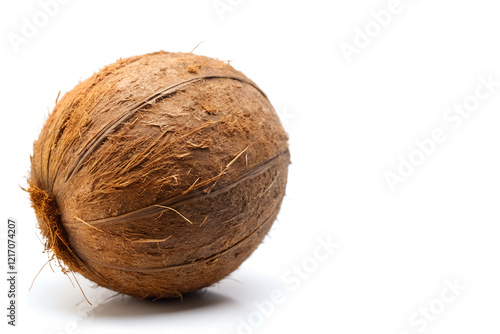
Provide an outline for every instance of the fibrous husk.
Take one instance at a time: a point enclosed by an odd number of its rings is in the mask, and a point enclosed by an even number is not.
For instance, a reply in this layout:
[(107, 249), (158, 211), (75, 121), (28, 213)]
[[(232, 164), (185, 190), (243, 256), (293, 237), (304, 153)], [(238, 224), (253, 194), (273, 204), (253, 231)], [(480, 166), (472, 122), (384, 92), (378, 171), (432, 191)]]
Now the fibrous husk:
[(100, 285), (122, 293), (142, 298), (173, 297), (211, 285), (235, 270), (257, 247), (269, 230), (278, 213), (285, 191), (289, 158), (287, 138), (276, 113), (266, 96), (256, 84), (224, 62), (192, 54), (157, 52), (120, 60), (106, 67), (78, 85), (57, 103), (35, 143), (29, 182), (29, 193), (47, 248), (70, 270), (79, 273)]

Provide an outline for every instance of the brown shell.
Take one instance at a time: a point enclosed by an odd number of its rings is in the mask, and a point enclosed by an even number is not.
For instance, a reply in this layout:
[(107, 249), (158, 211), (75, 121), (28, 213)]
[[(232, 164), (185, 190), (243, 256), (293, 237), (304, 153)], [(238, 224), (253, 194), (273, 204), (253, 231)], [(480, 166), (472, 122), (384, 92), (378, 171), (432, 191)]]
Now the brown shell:
[(70, 270), (79, 273), (100, 285), (122, 293), (142, 298), (173, 297), (211, 285), (235, 270), (255, 250), (269, 230), (278, 213), (285, 191), (290, 156), (287, 143), (287, 135), (266, 95), (250, 80), (227, 64), (210, 58), (184, 53), (168, 53), (164, 51), (118, 60), (79, 84), (59, 101), (47, 120), (34, 147), (29, 185), (30, 196), (46, 246)]

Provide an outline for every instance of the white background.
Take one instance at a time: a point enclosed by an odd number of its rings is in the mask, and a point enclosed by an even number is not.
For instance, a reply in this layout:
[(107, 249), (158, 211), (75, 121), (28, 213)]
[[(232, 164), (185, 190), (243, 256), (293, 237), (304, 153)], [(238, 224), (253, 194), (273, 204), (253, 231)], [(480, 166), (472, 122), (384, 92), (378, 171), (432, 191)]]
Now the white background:
[[(1, 254), (6, 254), (6, 220), (11, 216), (18, 221), (18, 328), (6, 325), (7, 280), (1, 279), (2, 332), (71, 333), (393, 333), (498, 333), (500, 329), (499, 210), (500, 87), (496, 87), (460, 124), (444, 120), (447, 110), (466, 101), (472, 102), (481, 77), (500, 82), (499, 8), (495, 1), (401, 0), (397, 12), (381, 26), (370, 13), (390, 8), (390, 0), (286, 1), (245, 0), (165, 1), (121, 1), (73, 0), (59, 6), (45, 23), (41, 0), (3, 1), (0, 8), (1, 176)], [(180, 301), (149, 302), (114, 295), (79, 276), (78, 281), (94, 305), (88, 307), (81, 294), (58, 269), (44, 268), (29, 291), (33, 278), (48, 259), (37, 236), (35, 218), (25, 193), (18, 186), (25, 186), (32, 146), (60, 90), (64, 93), (96, 71), (120, 58), (161, 50), (189, 52), (202, 41), (194, 53), (231, 61), (232, 65), (257, 83), (269, 96), (289, 133), (292, 157), (286, 198), (278, 220), (263, 244), (236, 272), (213, 287)], [(398, 173), (401, 159), (423, 157), (414, 141), (430, 139), (435, 129), (441, 129), (447, 137), (391, 190), (385, 173)], [(16, 47), (12, 36), (21, 37), (27, 21), (41, 26)], [(317, 248), (329, 238), (340, 245), (331, 254)], [(350, 43), (358, 51), (347, 58), (341, 49)], [(283, 293), (280, 304), (273, 302), (272, 293)], [(371, 28), (369, 41), (358, 31)], [(459, 284), (459, 291), (446, 290), (449, 284)]]

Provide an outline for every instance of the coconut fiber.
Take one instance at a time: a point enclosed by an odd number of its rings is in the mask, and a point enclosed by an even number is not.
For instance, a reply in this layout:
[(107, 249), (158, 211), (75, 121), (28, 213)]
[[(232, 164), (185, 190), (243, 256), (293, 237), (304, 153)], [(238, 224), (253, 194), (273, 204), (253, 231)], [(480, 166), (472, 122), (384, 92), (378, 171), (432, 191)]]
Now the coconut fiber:
[(275, 111), (264, 93), (256, 84), (224, 62), (192, 54), (157, 52), (120, 60), (106, 67), (78, 85), (57, 102), (34, 145), (28, 189), (47, 251), (51, 252), (65, 271), (77, 272), (101, 286), (139, 298), (158, 298), (175, 297), (213, 284), (235, 270), (255, 250), (269, 230), (278, 213), (284, 195), (290, 158), (286, 134)]

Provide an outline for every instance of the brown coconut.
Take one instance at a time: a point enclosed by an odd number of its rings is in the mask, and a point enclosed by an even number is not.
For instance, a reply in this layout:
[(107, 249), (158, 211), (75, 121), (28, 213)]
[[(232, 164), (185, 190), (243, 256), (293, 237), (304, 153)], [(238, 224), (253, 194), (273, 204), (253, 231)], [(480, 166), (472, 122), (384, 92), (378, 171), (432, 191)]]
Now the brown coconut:
[(59, 101), (48, 118), (34, 147), (29, 184), (30, 198), (48, 251), (52, 252), (66, 270), (77, 272), (101, 286), (126, 294), (142, 298), (175, 297), (213, 284), (235, 270), (255, 250), (269, 230), (278, 213), (285, 191), (290, 156), (285, 132), (275, 111), (264, 93), (256, 84), (224, 62), (192, 54), (157, 52), (120, 60), (106, 67), (78, 85)]

